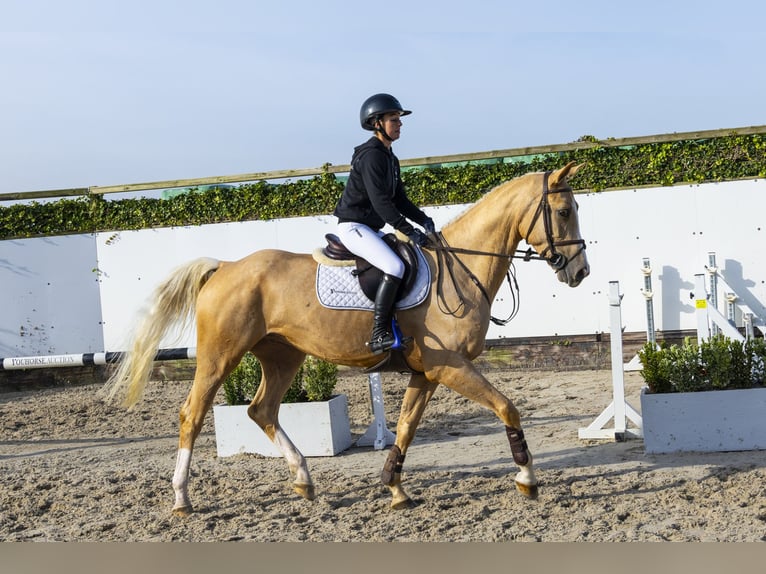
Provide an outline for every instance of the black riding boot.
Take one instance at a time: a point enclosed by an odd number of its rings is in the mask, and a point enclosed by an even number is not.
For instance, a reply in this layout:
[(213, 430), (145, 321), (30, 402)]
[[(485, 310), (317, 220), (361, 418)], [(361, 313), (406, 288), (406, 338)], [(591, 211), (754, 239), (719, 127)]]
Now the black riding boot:
[(373, 354), (379, 354), (390, 349), (395, 340), (391, 330), (392, 315), (397, 292), (401, 279), (390, 275), (384, 274), (377, 291), (374, 306), (374, 321), (372, 330), (371, 339), (368, 345)]

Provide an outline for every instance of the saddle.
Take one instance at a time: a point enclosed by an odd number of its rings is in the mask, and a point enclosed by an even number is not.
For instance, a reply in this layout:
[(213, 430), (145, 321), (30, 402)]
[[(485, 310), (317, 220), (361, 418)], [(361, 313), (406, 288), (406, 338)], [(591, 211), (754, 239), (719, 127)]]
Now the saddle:
[[(351, 253), (343, 244), (338, 236), (334, 234), (325, 234), (327, 244), (322, 250), (323, 254), (330, 259), (341, 261), (356, 261), (356, 269), (351, 273), (358, 278), (360, 286), (365, 296), (374, 302), (378, 286), (383, 276), (383, 271), (373, 265), (366, 260)], [(412, 288), (417, 276), (419, 261), (415, 249), (409, 242), (399, 240), (394, 233), (388, 233), (381, 238), (400, 258), (404, 262), (405, 270), (402, 280), (397, 291), (397, 300), (403, 298)]]

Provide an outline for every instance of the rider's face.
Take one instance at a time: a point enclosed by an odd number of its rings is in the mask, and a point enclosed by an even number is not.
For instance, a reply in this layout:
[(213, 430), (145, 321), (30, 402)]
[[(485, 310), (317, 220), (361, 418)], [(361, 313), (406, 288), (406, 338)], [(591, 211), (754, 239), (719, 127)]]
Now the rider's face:
[(395, 141), (400, 137), (400, 132), (402, 124), (399, 112), (392, 112), (384, 115), (381, 121), (382, 127), (391, 139)]

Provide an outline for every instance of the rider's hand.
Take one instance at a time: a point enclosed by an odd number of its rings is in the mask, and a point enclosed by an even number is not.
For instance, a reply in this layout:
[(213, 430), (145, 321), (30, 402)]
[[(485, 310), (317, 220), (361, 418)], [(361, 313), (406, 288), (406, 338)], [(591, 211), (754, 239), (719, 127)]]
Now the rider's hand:
[(413, 229), (413, 230), (408, 236), (411, 241), (415, 244), (422, 247), (426, 246), (430, 244), (430, 240), (428, 238), (424, 233), (417, 229)]
[(423, 228), (424, 228), (427, 234), (434, 234), (436, 230), (434, 222), (429, 216), (423, 224)]

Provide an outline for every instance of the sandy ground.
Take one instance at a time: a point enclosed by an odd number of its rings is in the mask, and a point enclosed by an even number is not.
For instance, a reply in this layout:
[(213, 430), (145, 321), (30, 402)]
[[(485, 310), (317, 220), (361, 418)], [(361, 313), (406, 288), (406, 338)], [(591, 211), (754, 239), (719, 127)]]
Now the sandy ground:
[[(96, 398), (97, 385), (0, 394), (0, 541), (626, 541), (766, 541), (766, 452), (646, 455), (641, 441), (582, 441), (577, 430), (590, 424), (612, 399), (610, 371), (536, 371), (494, 370), (484, 373), (502, 391), (513, 398), (522, 413), (527, 439), (536, 461), (540, 483), (540, 499), (531, 502), (517, 494), (512, 481), (516, 471), (502, 425), (490, 412), (441, 387), (430, 403), (404, 465), (405, 488), (419, 505), (409, 510), (391, 511), (389, 491), (378, 482), (387, 451), (355, 446), (337, 456), (308, 459), (318, 496), (310, 502), (293, 493), (285, 461), (248, 454), (217, 458), (212, 412), (208, 414), (192, 460), (190, 495), (196, 512), (188, 518), (173, 517), (171, 484), (177, 439), (177, 412), (189, 388), (190, 382), (151, 383), (144, 401), (131, 414)], [(367, 378), (359, 373), (343, 373), (336, 391), (348, 394), (352, 433), (358, 439), (372, 421)], [(394, 430), (406, 377), (383, 375), (385, 406), (390, 430)], [(626, 400), (637, 410), (642, 382), (637, 373), (626, 374)]]

